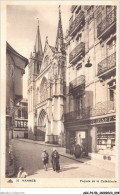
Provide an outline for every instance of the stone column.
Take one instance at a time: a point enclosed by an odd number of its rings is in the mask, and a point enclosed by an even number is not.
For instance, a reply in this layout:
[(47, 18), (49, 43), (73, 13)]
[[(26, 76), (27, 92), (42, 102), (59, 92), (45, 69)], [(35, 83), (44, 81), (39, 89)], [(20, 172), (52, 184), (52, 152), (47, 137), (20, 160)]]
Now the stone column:
[[(96, 126), (92, 126), (90, 129), (90, 130), (88, 138), (89, 146), (88, 146), (90, 150), (89, 151), (89, 152), (96, 153), (97, 151), (97, 127)], [(88, 131), (89, 131), (89, 130), (88, 129)]]

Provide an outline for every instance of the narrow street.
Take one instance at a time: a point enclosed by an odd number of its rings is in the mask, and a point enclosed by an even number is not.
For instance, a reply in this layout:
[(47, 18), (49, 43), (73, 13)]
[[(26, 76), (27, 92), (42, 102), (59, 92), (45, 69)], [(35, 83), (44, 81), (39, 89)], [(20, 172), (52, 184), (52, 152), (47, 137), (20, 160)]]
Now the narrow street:
[[(33, 143), (29, 143), (25, 142), (15, 139), (13, 139), (11, 143), (13, 147), (13, 151), (15, 160), (16, 170), (16, 175), (18, 171), (18, 167), (23, 166), (25, 171), (28, 173), (28, 177), (37, 178), (57, 178), (57, 177), (61, 178), (65, 177), (74, 178), (110, 178), (114, 177), (114, 173), (111, 171), (104, 170), (101, 168), (96, 167), (91, 165), (78, 162), (74, 160), (70, 159), (66, 157), (60, 156), (60, 165), (61, 169), (60, 173), (57, 173), (52, 170), (51, 161), (51, 159), (52, 147), (48, 146), (41, 145)], [(50, 158), (49, 159), (48, 171), (44, 171), (43, 166), (43, 164), (41, 158), (41, 154), (43, 150), (43, 149), (47, 149)], [(58, 150), (59, 152), (59, 147)]]

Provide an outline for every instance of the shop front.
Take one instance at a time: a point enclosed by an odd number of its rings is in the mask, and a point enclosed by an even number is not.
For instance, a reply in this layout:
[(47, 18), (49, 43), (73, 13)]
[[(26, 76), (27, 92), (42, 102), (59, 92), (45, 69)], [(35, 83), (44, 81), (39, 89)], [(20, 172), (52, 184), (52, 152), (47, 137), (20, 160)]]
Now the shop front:
[(115, 143), (116, 139), (115, 121), (116, 121), (115, 115), (111, 116), (101, 117), (93, 119), (84, 121), (77, 121), (72, 123), (70, 122), (65, 124), (66, 130), (66, 152), (71, 154), (75, 154), (76, 146), (80, 145), (79, 146), (80, 150), (82, 149), (83, 153), (86, 155), (91, 153), (96, 154), (94, 153), (102, 155), (101, 156), (101, 158), (110, 158), (115, 155), (115, 151), (116, 145)]
[(88, 141), (87, 143), (88, 137), (88, 130), (86, 126), (82, 126), (79, 124), (78, 124), (74, 126), (74, 124), (69, 124), (66, 128), (66, 152), (71, 154), (72, 155), (76, 153), (77, 152), (76, 156), (77, 155), (79, 157), (84, 154), (85, 155), (89, 154), (88, 153)]
[(115, 127), (116, 118), (114, 114), (113, 116), (99, 117), (101, 118), (94, 119), (90, 121), (91, 126), (94, 126), (96, 130), (96, 153), (101, 154), (105, 160), (107, 158), (110, 159), (112, 158), (110, 157), (115, 155), (116, 141), (116, 125)]
[(109, 124), (107, 125), (101, 125), (97, 126), (97, 152), (106, 156), (107, 155), (115, 155), (115, 137), (116, 133), (115, 128), (115, 124)]

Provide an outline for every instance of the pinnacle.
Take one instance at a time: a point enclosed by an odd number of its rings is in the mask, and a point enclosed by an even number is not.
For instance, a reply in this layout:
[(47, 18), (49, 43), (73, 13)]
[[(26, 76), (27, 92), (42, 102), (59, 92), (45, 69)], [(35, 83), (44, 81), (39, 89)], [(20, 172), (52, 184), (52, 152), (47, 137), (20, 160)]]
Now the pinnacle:
[(58, 27), (57, 32), (56, 43), (55, 47), (58, 52), (63, 52), (65, 49), (65, 47), (63, 39), (63, 31), (62, 27), (61, 14), (60, 5), (59, 8), (59, 16)]

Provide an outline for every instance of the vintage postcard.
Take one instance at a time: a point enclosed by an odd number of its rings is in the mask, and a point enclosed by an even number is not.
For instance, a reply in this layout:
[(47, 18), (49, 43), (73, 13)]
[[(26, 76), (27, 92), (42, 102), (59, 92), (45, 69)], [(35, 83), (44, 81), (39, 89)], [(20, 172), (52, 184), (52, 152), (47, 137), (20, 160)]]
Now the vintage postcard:
[(1, 166), (1, 184), (3, 188), (107, 188), (119, 188), (119, 160), (118, 156), (119, 152), (118, 93), (118, 12), (118, 1), (32, 1), (1, 1), (1, 25), (2, 29), (1, 38), (1, 98), (2, 102), (1, 109)]

